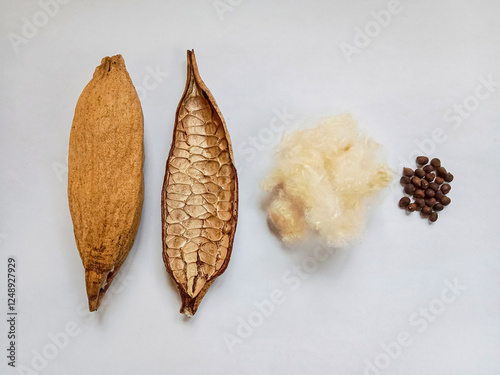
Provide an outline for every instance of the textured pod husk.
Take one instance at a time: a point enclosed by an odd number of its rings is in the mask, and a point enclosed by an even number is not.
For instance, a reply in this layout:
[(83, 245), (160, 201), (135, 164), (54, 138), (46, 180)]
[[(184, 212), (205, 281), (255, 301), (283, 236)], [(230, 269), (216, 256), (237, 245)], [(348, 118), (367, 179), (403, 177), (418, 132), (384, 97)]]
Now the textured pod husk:
[(144, 154), (143, 145), (143, 115), (139, 99), (132, 82), (126, 70), (124, 61), (121, 55), (105, 57), (95, 71), (92, 79), (84, 89), (77, 103), (70, 136), (68, 163), (68, 195), (70, 211), (73, 222), (75, 239), (85, 270), (85, 279), (90, 312), (97, 310), (105, 293), (127, 256), (133, 245), (140, 221), (144, 194), (143, 165)]
[(211, 285), (227, 268), (231, 255), (237, 221), (238, 191), (238, 184), (230, 138), (222, 115), (212, 95), (200, 77), (193, 50), (187, 52), (187, 81), (185, 90), (177, 109), (172, 144), (166, 165), (166, 171), (162, 193), (162, 224), (163, 258), (167, 271), (177, 286), (182, 300), (180, 312), (188, 316), (194, 315), (202, 299)]

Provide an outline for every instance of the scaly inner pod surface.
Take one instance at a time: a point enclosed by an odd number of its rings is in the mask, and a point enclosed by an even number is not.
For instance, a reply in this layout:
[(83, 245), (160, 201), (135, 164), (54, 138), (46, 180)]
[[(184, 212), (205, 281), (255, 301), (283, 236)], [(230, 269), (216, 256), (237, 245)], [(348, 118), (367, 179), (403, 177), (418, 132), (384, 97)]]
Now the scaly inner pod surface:
[(177, 109), (172, 146), (168, 157), (162, 195), (163, 249), (163, 258), (167, 270), (177, 286), (182, 300), (181, 312), (189, 316), (194, 315), (203, 297), (214, 280), (224, 272), (230, 259), (237, 221), (238, 188), (237, 177), (229, 135), (222, 115), (212, 95), (201, 79), (197, 68), (194, 52), (188, 51), (188, 63), (186, 88)]

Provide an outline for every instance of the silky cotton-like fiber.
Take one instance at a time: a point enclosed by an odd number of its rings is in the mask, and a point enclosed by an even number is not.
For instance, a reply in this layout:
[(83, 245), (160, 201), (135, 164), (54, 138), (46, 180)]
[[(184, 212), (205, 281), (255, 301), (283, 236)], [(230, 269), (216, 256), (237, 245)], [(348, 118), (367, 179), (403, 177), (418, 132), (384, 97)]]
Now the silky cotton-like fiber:
[(323, 119), (317, 127), (293, 132), (284, 136), (276, 152), (276, 164), (271, 174), (263, 183), (263, 189), (271, 193), (269, 208), (269, 219), (280, 234), (284, 242), (289, 243), (297, 242), (305, 238), (309, 232), (315, 232), (331, 245), (340, 247), (359, 237), (365, 227), (367, 200), (379, 190), (387, 186), (393, 177), (389, 167), (379, 160), (380, 145), (359, 131), (355, 120), (349, 114)]

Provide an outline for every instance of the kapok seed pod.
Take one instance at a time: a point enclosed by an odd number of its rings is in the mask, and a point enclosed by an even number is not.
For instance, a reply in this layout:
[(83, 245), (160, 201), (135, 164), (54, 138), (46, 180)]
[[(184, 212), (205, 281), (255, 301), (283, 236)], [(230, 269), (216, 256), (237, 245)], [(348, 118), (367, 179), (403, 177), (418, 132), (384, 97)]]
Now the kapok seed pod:
[(433, 207), (436, 203), (437, 202), (435, 198), (429, 198), (425, 199), (425, 205), (431, 207)]
[(404, 190), (405, 193), (409, 195), (413, 195), (416, 189), (416, 188), (413, 184), (409, 183), (410, 184), (405, 185)]
[(434, 198), (439, 202), (444, 195), (442, 191), (441, 190), (437, 190), (435, 193)]
[(425, 198), (425, 193), (424, 191), (420, 189), (416, 189), (413, 195), (414, 195), (415, 198), (419, 198), (421, 199)]
[(399, 202), (399, 207), (402, 208), (406, 208), (411, 202), (410, 198), (406, 197), (402, 197)]
[(432, 212), (432, 208), (427, 206), (426, 206), (422, 208), (421, 214), (425, 216), (427, 216), (431, 214)]
[(193, 50), (187, 53), (187, 81), (185, 90), (177, 109), (172, 145), (166, 165), (166, 171), (162, 193), (162, 223), (163, 257), (167, 271), (177, 286), (182, 300), (181, 313), (191, 316), (195, 314), (202, 299), (216, 278), (224, 272), (230, 260), (237, 222), (238, 190), (237, 176), (230, 138), (222, 115), (212, 95), (200, 77)]
[(416, 169), (414, 173), (416, 174), (414, 175), (422, 179), (423, 178), (425, 177), (425, 171), (423, 169), (417, 168), (419, 169)]
[(444, 180), (444, 178), (447, 174), (448, 173), (446, 169), (444, 167), (440, 166), (441, 167), (437, 167), (436, 170), (437, 176), (442, 177)]
[(425, 206), (425, 202), (424, 199), (418, 198), (416, 198), (414, 202), (418, 208), (423, 208)]
[(434, 171), (434, 167), (433, 166), (429, 164), (429, 165), (424, 166), (423, 169), (425, 173), (429, 173), (433, 171)]
[(421, 189), (425, 191), (429, 186), (430, 183), (426, 180), (425, 179), (421, 179)]
[(433, 222), (437, 221), (438, 217), (438, 213), (436, 212), (432, 212), (429, 217), (429, 221), (432, 222)]
[(435, 174), (431, 172), (432, 173), (426, 173), (425, 178), (429, 183), (433, 182), (435, 177)]
[(420, 188), (421, 186), (421, 179), (415, 175), (411, 179), (412, 184), (417, 188)]
[(412, 212), (413, 212), (418, 209), (417, 208), (417, 207), (415, 203), (412, 203), (410, 204), (406, 207), (407, 211)]
[(440, 189), (444, 195), (448, 194), (451, 190), (451, 185), (450, 185), (446, 183), (447, 184), (443, 184), (440, 188)]
[(411, 182), (411, 181), (410, 177), (406, 176), (402, 176), (400, 179), (400, 183), (403, 187)]
[(140, 222), (144, 193), (143, 170), (143, 116), (140, 102), (132, 82), (126, 70), (122, 55), (105, 57), (95, 71), (92, 79), (84, 89), (77, 103), (70, 136), (68, 163), (68, 196), (70, 212), (73, 222), (75, 239), (85, 270), (85, 278), (90, 312), (97, 310), (103, 297), (132, 247)]
[(443, 184), (444, 183), (444, 179), (443, 178), (438, 176), (438, 177), (435, 178), (434, 182), (438, 184), (439, 185)]
[(433, 158), (430, 163), (434, 168), (437, 168), (441, 166), (441, 162), (440, 159), (436, 158)]
[(406, 176), (411, 177), (415, 174), (414, 173), (413, 169), (406, 167), (404, 167), (403, 170), (403, 175)]
[(417, 166), (418, 165), (423, 166), (427, 164), (429, 160), (428, 157), (424, 156), (418, 156), (416, 159)]

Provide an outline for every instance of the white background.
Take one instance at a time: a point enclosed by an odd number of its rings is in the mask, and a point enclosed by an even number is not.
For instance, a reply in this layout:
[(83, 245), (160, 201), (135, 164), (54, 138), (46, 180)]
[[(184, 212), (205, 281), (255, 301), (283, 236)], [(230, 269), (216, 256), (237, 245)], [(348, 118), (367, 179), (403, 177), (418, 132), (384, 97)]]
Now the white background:
[[(1, 1), (0, 23), (0, 210), (0, 314), (0, 374), (9, 374), (307, 374), (376, 374), (366, 363), (387, 367), (380, 374), (456, 374), (495, 375), (500, 373), (500, 267), (498, 217), (500, 86), (479, 89), (483, 99), (474, 99), (476, 88), (489, 77), (500, 83), (500, 3), (494, 0), (458, 1), (401, 1), (384, 27), (375, 25), (373, 13), (388, 9), (388, 1), (105, 1), (69, 1), (45, 16), (39, 1)], [(431, 157), (437, 156), (454, 175), (452, 201), (433, 226), (415, 214), (408, 216), (396, 206), (402, 192), (397, 179), (373, 207), (363, 237), (350, 248), (337, 251), (299, 282), (286, 282), (317, 245), (307, 243), (288, 249), (268, 229), (260, 184), (272, 167), (272, 152), (282, 133), (269, 130), (272, 119), (284, 110), (295, 117), (287, 123), (276, 121), (287, 131), (313, 125), (320, 117), (351, 112), (363, 130), (383, 145), (387, 162), (397, 173), (420, 147)], [(141, 224), (133, 249), (97, 314), (87, 313), (83, 268), (75, 245), (67, 201), (67, 154), (70, 128), (77, 99), (103, 57), (121, 53), (136, 87), (151, 87), (141, 94), (145, 123), (145, 197)], [(211, 288), (191, 321), (179, 314), (180, 298), (169, 280), (161, 258), (160, 194), (176, 108), (185, 84), (186, 49), (195, 49), (201, 75), (212, 92), (228, 124), (238, 165), (241, 190), (239, 223), (229, 269)], [(9, 369), (6, 362), (6, 264), (11, 254), (18, 259), (17, 364), (23, 371)], [(274, 289), (282, 290), (284, 301), (262, 322), (255, 304), (269, 298)], [(347, 59), (340, 46), (355, 45), (356, 29), (371, 29), (370, 43)], [(464, 286), (450, 303), (438, 302), (448, 282)], [(453, 121), (444, 117), (465, 101), (469, 109)], [(410, 343), (399, 352), (392, 343), (407, 331)], [(238, 327), (250, 319), (256, 327), (242, 339)], [(425, 320), (417, 314), (430, 306), (436, 314)], [(62, 337), (68, 323), (77, 334), (65, 341)], [(23, 30), (26, 20), (40, 24), (37, 30)], [(384, 354), (383, 343), (393, 348), (396, 359)], [(61, 347), (55, 351), (50, 334), (61, 338)], [(14, 47), (11, 32), (26, 40)], [(439, 127), (440, 143), (429, 140)], [(226, 345), (227, 334), (242, 340)]]

